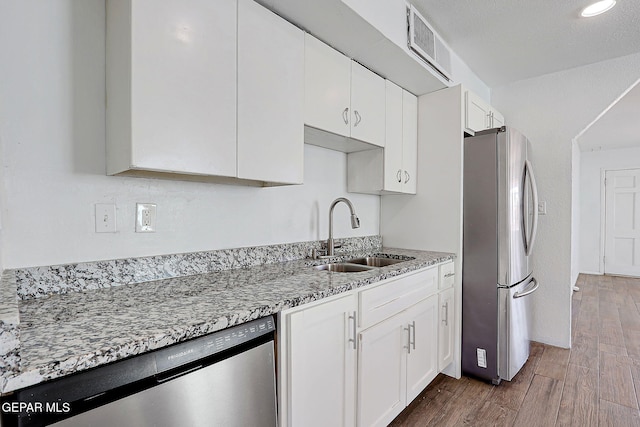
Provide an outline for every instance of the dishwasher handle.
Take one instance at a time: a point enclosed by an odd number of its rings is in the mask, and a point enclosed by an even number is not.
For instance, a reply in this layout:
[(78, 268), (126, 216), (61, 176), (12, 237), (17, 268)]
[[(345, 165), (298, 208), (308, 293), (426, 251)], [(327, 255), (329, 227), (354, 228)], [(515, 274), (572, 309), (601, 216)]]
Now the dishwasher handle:
[(514, 299), (523, 297), (531, 294), (537, 290), (539, 286), (539, 285), (535, 277), (532, 277), (530, 283), (534, 285), (527, 288), (520, 292), (516, 292), (513, 296)]

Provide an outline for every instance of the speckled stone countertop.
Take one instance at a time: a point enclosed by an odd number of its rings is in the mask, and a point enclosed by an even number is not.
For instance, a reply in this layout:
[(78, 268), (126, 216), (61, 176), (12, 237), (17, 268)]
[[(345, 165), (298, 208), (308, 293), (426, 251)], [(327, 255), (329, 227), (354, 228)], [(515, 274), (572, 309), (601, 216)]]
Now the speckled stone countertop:
[[(356, 273), (335, 273), (317, 270), (312, 266), (329, 261), (304, 259), (251, 266), (76, 292), (59, 293), (42, 297), (18, 299), (19, 321), (18, 334), (5, 336), (16, 348), (5, 348), (0, 370), (0, 392), (5, 393), (196, 337), (310, 302), (454, 258), (454, 254), (389, 248), (373, 250), (353, 252), (341, 258), (380, 253), (411, 259), (394, 265)], [(1, 333), (10, 334), (11, 311), (3, 315)], [(5, 274), (3, 281), (10, 284), (16, 279)]]

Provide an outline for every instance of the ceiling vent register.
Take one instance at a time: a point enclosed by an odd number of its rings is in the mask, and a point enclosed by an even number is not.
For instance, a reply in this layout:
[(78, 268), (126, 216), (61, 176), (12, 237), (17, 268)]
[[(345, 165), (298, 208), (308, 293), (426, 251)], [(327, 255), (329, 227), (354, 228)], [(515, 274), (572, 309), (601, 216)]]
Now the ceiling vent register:
[(407, 9), (408, 25), (408, 47), (443, 77), (448, 81), (451, 81), (451, 57), (450, 50), (421, 14), (417, 11), (413, 5), (408, 5)]

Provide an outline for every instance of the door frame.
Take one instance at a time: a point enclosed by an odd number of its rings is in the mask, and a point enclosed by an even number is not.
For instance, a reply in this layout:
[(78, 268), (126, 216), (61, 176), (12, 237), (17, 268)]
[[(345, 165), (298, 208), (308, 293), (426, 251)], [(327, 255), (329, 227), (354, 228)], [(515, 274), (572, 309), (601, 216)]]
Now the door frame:
[(606, 187), (605, 185), (606, 173), (609, 172), (640, 169), (640, 167), (621, 167), (617, 168), (600, 168), (601, 174), (600, 185), (601, 189), (600, 196), (600, 204), (601, 208), (600, 219), (600, 246), (599, 269), (600, 274), (606, 275), (604, 258), (606, 255), (605, 251), (606, 233)]

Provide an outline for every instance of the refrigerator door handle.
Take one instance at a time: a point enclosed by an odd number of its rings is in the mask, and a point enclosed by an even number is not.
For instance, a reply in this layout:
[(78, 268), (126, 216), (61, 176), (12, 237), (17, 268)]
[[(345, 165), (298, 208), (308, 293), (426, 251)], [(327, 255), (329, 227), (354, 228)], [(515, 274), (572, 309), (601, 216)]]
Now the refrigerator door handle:
[[(529, 160), (525, 160), (525, 175), (529, 181), (531, 186), (533, 199), (533, 221), (532, 228), (529, 235), (530, 236), (526, 236), (526, 245), (525, 252), (527, 256), (531, 254), (532, 250), (535, 240), (537, 232), (538, 218), (538, 195), (537, 186), (535, 178), (531, 164)], [(526, 221), (526, 216), (524, 202), (522, 206), (523, 212), (523, 220)]]
[(532, 277), (530, 283), (534, 284), (533, 285), (533, 286), (524, 289), (524, 290), (520, 292), (516, 292), (513, 296), (514, 299), (523, 297), (531, 294), (537, 290), (539, 286), (539, 285), (537, 281), (534, 277)]

